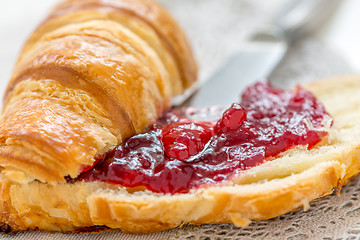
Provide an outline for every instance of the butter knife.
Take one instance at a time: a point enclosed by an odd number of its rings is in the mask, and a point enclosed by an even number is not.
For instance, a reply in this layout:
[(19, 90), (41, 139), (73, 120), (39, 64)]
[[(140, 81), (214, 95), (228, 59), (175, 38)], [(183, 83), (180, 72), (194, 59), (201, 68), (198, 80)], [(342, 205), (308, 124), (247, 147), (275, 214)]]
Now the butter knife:
[(254, 34), (244, 43), (240, 47), (216, 73), (209, 79), (199, 86), (195, 86), (181, 97), (175, 99), (174, 105), (181, 106), (204, 107), (216, 105), (229, 106), (234, 102), (238, 102), (240, 93), (248, 86), (256, 81), (266, 79), (276, 67), (289, 49), (294, 41), (314, 33), (318, 31), (332, 16), (343, 0), (295, 0), (290, 2), (277, 13), (271, 22), (273, 23), (264, 30)]

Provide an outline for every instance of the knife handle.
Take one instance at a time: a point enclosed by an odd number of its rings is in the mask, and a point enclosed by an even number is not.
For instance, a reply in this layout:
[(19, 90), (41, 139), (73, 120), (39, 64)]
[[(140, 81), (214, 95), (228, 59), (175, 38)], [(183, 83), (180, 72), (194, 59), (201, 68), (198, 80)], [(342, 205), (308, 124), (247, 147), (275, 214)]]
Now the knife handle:
[(301, 37), (311, 34), (315, 32), (323, 26), (334, 14), (339, 7), (343, 2), (343, 0), (292, 0), (282, 8), (273, 18), (272, 24), (276, 27), (276, 32), (280, 34), (285, 38), (287, 42), (291, 42)]

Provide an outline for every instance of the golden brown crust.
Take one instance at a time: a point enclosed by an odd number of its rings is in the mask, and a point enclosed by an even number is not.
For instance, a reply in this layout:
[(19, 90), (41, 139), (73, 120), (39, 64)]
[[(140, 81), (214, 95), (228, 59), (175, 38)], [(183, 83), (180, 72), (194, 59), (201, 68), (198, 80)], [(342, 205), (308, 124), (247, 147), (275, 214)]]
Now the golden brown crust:
[[(307, 205), (310, 201), (332, 193), (333, 188), (341, 177), (344, 169), (340, 167), (338, 163), (326, 162), (314, 167), (300, 174), (266, 183), (255, 183), (251, 185), (246, 185), (211, 188), (191, 194), (185, 194), (177, 196), (146, 194), (131, 195), (123, 189), (110, 190), (113, 186), (96, 183), (76, 183), (72, 185), (51, 186), (36, 182), (26, 185), (13, 184), (8, 191), (13, 204), (10, 208), (2, 212), (3, 221), (7, 219), (6, 223), (10, 225), (13, 230), (33, 230), (37, 228), (48, 231), (72, 232), (76, 229), (97, 225), (103, 225), (130, 233), (151, 233), (175, 227), (185, 223), (200, 224), (234, 223), (240, 226), (247, 225), (252, 220), (268, 219), (288, 212)], [(75, 193), (86, 192), (69, 197)]]
[(35, 43), (46, 33), (67, 24), (78, 23), (90, 20), (102, 20), (106, 19), (116, 22), (129, 29), (147, 42), (156, 52), (170, 73), (171, 77), (173, 94), (181, 94), (183, 90), (191, 86), (193, 82), (197, 79), (197, 65), (185, 36), (180, 28), (169, 14), (159, 5), (150, 0), (114, 0), (110, 1), (94, 0), (68, 0), (58, 6), (48, 18), (34, 33), (30, 38), (24, 48), (23, 53), (27, 51)]
[(360, 168), (360, 97), (357, 93), (360, 89), (360, 77), (347, 77), (328, 80), (306, 86), (309, 90), (314, 92), (325, 105), (334, 118), (334, 124), (325, 143), (310, 150), (304, 148), (294, 149), (286, 152), (272, 161), (246, 171), (231, 183), (225, 186), (217, 186), (201, 189), (185, 194), (157, 194), (146, 191), (140, 191), (130, 192), (120, 186), (97, 182), (76, 182), (72, 184), (63, 183), (53, 186), (36, 181), (29, 184), (24, 184), (11, 181), (7, 179), (5, 170), (0, 176), (1, 180), (1, 221), (15, 230), (39, 229), (49, 231), (76, 232), (80, 229), (95, 226), (105, 226), (112, 229), (118, 229), (130, 233), (148, 233), (160, 231), (188, 223), (193, 224), (215, 224), (232, 222), (239, 226), (246, 226), (252, 220), (269, 219), (302, 207), (306, 210), (310, 202), (334, 192), (335, 187), (339, 189), (358, 173)]
[(4, 174), (13, 181), (26, 182), (35, 179), (53, 184), (65, 181), (64, 176), (76, 177), (84, 166), (92, 165), (95, 159), (116, 146), (124, 139), (141, 132), (169, 107), (172, 96), (180, 93), (196, 79), (196, 65), (187, 41), (181, 29), (168, 13), (152, 0), (118, 0), (114, 1), (70, 0), (59, 5), (50, 16), (31, 36), (17, 62), (5, 95), (5, 103), (0, 123), (0, 165), (5, 168)]

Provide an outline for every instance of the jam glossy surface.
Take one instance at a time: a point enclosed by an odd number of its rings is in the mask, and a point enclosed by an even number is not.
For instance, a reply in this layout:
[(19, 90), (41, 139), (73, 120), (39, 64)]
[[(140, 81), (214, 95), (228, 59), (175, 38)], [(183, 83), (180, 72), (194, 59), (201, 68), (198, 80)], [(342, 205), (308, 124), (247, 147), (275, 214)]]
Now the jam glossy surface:
[(224, 112), (218, 121), (201, 121), (193, 120), (189, 109), (182, 110), (176, 109), (167, 113), (148, 129), (145, 133), (133, 136), (101, 159), (90, 169), (86, 169), (76, 180), (93, 181), (103, 181), (129, 187), (144, 187), (150, 191), (164, 193), (185, 193), (194, 188), (217, 184), (230, 179), (245, 170), (258, 165), (286, 150), (299, 145), (306, 145), (310, 148), (317, 144), (326, 133), (324, 129), (324, 124), (329, 126), (332, 120), (325, 110), (323, 105), (309, 92), (297, 87), (295, 93), (274, 88), (265, 83), (260, 82), (246, 89), (242, 96), (241, 104), (234, 104)]

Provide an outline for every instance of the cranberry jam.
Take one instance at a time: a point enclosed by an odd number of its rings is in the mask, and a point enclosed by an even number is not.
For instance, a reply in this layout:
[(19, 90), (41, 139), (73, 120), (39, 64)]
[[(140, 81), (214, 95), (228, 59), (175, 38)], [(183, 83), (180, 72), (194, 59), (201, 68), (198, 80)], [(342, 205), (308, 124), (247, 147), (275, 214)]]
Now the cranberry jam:
[(186, 193), (191, 189), (222, 182), (230, 179), (245, 170), (258, 165), (286, 150), (298, 145), (307, 145), (309, 149), (320, 142), (322, 137), (327, 134), (324, 127), (332, 121), (321, 103), (309, 92), (298, 87), (295, 92), (286, 91), (274, 88), (268, 84), (260, 82), (246, 89), (242, 96), (241, 104), (236, 103), (226, 110), (218, 121), (209, 122), (192, 120), (189, 116), (188, 111), (176, 109), (167, 113), (148, 129), (145, 133), (133, 136), (101, 159), (91, 168), (86, 170), (75, 180), (94, 181), (98, 180), (121, 185), (127, 187), (144, 187), (153, 192), (168, 193)]

